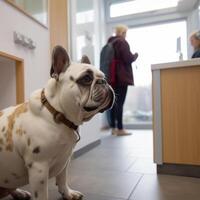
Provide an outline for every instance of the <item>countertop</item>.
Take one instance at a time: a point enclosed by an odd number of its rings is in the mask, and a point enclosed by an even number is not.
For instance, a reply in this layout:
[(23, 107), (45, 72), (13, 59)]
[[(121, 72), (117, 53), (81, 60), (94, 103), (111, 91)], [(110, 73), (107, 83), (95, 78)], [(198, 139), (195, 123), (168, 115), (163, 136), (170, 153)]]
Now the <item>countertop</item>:
[(151, 69), (152, 71), (154, 70), (158, 70), (172, 68), (187, 67), (196, 66), (200, 66), (200, 58), (195, 58), (197, 59), (192, 59), (183, 61), (173, 62), (166, 63), (154, 64), (151, 65)]

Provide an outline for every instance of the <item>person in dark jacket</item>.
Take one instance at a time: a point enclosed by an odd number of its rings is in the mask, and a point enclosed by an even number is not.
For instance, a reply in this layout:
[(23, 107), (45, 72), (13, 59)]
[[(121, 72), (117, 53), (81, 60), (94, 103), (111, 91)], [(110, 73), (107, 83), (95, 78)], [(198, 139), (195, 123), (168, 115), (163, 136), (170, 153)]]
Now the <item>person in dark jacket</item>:
[(114, 56), (117, 63), (117, 68), (121, 70), (115, 70), (119, 73), (117, 74), (116, 75), (116, 82), (113, 88), (115, 92), (116, 96), (116, 101), (113, 107), (110, 112), (110, 123), (112, 130), (112, 134), (115, 135), (120, 136), (127, 135), (131, 134), (124, 129), (123, 124), (123, 107), (126, 97), (128, 85), (134, 85), (134, 81), (133, 77), (132, 66), (131, 64), (137, 59), (138, 55), (138, 53), (133, 54), (130, 50), (130, 47), (128, 43), (125, 38), (126, 38), (126, 34), (128, 29), (128, 27), (123, 25), (119, 25), (115, 28), (115, 32), (116, 36), (113, 36), (108, 39), (108, 43), (113, 41), (114, 52), (115, 50), (115, 56)]
[(193, 52), (192, 58), (200, 58), (200, 31), (196, 31), (198, 32), (193, 32), (195, 33), (191, 34), (190, 39), (191, 44), (194, 49), (194, 54)]

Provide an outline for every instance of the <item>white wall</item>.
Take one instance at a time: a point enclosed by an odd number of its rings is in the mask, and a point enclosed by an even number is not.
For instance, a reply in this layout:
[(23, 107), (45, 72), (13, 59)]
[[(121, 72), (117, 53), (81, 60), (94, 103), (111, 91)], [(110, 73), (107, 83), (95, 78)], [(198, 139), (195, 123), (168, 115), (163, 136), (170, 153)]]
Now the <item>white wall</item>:
[(3, 58), (0, 57), (0, 94), (0, 110), (7, 107), (11, 105), (15, 105), (16, 103), (16, 77), (15, 63), (14, 61)]
[[(50, 56), (49, 51), (50, 53), (49, 34), (49, 30), (43, 27), (31, 19), (20, 12), (10, 5), (3, 1), (0, 1), (0, 26), (1, 24), (0, 33), (0, 51), (7, 52), (5, 53), (11, 54), (24, 59), (25, 69), (25, 98), (27, 99), (34, 90), (43, 87), (49, 77), (50, 61)], [(34, 41), (35, 41), (37, 46), (35, 50), (30, 50), (15, 44), (13, 41), (13, 34), (14, 30), (29, 37)]]
[(87, 122), (80, 127), (80, 131), (81, 139), (79, 143), (77, 145), (75, 149), (75, 151), (80, 149), (87, 145), (92, 143), (98, 140), (100, 140), (101, 136), (100, 130), (101, 124), (100, 118), (100, 114), (96, 115), (91, 121)]

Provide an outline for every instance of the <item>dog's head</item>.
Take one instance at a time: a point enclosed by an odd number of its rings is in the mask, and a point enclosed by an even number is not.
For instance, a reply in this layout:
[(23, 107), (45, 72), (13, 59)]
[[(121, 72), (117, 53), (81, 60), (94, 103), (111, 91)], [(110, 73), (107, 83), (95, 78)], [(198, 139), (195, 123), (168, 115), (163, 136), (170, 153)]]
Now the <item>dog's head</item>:
[(65, 49), (60, 46), (56, 46), (53, 51), (52, 56), (52, 65), (51, 69), (50, 74), (52, 78), (49, 83), (49, 89), (52, 96), (56, 96), (56, 98), (60, 107), (68, 119), (69, 119), (77, 125), (80, 125), (82, 122), (90, 120), (96, 113), (103, 112), (112, 107), (115, 98), (113, 90), (107, 82), (103, 73), (95, 67), (89, 64), (88, 65), (89, 61), (87, 57), (82, 57), (82, 63), (71, 63), (68, 55)]

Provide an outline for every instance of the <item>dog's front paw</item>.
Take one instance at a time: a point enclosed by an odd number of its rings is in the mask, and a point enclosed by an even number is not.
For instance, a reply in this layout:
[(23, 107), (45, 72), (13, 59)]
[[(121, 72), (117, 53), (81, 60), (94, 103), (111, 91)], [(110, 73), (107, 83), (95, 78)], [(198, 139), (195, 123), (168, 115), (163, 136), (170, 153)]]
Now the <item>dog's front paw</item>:
[(71, 189), (70, 188), (66, 194), (62, 193), (62, 196), (64, 200), (82, 200), (83, 198), (83, 194), (77, 191)]
[(31, 194), (29, 192), (19, 189), (17, 189), (11, 193), (11, 197), (12, 196), (14, 200), (30, 200), (31, 198)]

